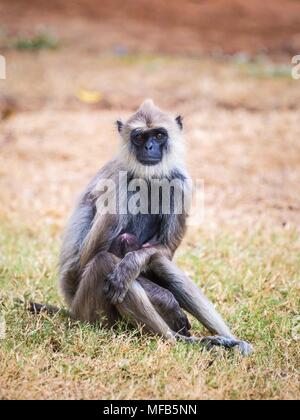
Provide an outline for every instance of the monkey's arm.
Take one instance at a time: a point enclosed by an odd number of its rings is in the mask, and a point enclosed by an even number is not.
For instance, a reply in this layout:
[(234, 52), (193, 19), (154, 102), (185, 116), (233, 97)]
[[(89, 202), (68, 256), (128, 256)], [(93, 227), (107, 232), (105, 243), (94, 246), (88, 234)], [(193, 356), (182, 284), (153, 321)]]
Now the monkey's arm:
[(115, 269), (108, 277), (105, 289), (107, 296), (111, 301), (114, 304), (118, 302), (121, 303), (124, 299), (127, 292), (131, 284), (142, 272), (146, 270), (153, 255), (158, 254), (163, 255), (167, 258), (171, 258), (171, 253), (169, 249), (162, 245), (156, 245), (134, 251), (127, 253), (123, 259), (118, 263)]

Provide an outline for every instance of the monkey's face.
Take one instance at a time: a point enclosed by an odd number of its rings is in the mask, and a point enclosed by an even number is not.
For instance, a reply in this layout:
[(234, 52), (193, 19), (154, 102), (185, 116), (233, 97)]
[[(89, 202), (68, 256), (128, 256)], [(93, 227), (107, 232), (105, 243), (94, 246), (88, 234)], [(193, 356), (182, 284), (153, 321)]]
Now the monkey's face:
[(130, 140), (135, 154), (137, 159), (141, 164), (146, 165), (156, 165), (162, 161), (164, 151), (167, 149), (168, 143), (168, 131), (164, 128), (155, 128), (147, 130), (137, 129), (132, 130), (130, 134)]
[(124, 165), (124, 168), (135, 174), (136, 176), (146, 178), (153, 178), (168, 176), (176, 168), (184, 168), (184, 144), (182, 134), (182, 118), (179, 116), (175, 118), (159, 109), (151, 100), (146, 100), (134, 114), (124, 123), (121, 121), (117, 121), (117, 127), (123, 141), (121, 151), (121, 161)]

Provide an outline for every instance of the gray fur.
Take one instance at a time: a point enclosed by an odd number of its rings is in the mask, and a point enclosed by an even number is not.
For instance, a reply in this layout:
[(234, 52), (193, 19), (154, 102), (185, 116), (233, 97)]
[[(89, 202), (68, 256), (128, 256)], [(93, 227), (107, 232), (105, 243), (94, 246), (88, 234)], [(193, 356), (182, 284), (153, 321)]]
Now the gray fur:
[[(231, 347), (238, 345), (243, 353), (250, 353), (250, 346), (237, 340), (213, 306), (192, 281), (177, 268), (171, 260), (183, 237), (186, 229), (186, 213), (177, 214), (173, 211), (169, 214), (148, 215), (102, 214), (97, 210), (101, 194), (100, 181), (107, 178), (115, 181), (121, 190), (118, 180), (119, 171), (127, 171), (131, 178), (142, 178), (147, 182), (153, 179), (176, 179), (184, 189), (187, 177), (182, 161), (182, 128), (181, 121), (162, 112), (150, 101), (146, 101), (134, 115), (125, 123), (117, 123), (123, 142), (122, 149), (123, 153), (104, 167), (92, 181), (82, 195), (72, 216), (65, 234), (60, 259), (60, 283), (62, 292), (75, 318), (90, 322), (101, 322), (105, 326), (111, 326), (120, 317), (128, 319), (135, 325), (141, 325), (147, 330), (174, 341), (178, 339), (207, 346), (216, 345)], [(149, 167), (141, 165), (132, 154), (129, 142), (130, 130), (138, 127), (164, 127), (168, 132), (169, 142), (160, 164)], [(195, 337), (188, 337), (189, 324), (180, 306), (192, 314), (212, 332), (222, 337), (199, 339)], [(140, 246), (119, 258), (111, 252), (115, 240), (124, 233), (135, 235)], [(117, 208), (121, 208), (122, 203), (118, 201)], [(153, 279), (159, 283), (154, 286)], [(122, 200), (124, 191), (120, 191)]]

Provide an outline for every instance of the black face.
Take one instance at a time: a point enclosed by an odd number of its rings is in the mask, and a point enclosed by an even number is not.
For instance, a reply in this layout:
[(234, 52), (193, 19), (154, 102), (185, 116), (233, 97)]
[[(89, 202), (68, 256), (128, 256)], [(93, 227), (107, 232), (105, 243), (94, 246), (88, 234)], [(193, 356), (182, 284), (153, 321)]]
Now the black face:
[(140, 129), (133, 130), (130, 135), (132, 144), (135, 149), (136, 156), (139, 162), (145, 165), (155, 165), (159, 163), (162, 159), (164, 150), (167, 146), (168, 140), (168, 133), (166, 129), (162, 128), (157, 128), (144, 131)]

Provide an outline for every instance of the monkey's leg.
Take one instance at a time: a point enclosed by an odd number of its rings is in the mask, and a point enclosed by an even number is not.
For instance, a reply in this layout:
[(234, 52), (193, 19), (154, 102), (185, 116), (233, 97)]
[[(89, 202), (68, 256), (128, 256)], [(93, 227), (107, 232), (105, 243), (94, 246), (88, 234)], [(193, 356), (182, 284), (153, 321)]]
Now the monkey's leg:
[(165, 321), (155, 309), (141, 284), (135, 280), (131, 285), (122, 303), (117, 303), (116, 306), (121, 315), (130, 320), (133, 324), (145, 326), (148, 331), (154, 333), (171, 340), (183, 341), (190, 344), (196, 344), (209, 349), (215, 346), (222, 346), (226, 348), (231, 348), (239, 346), (240, 342), (234, 338), (218, 337), (206, 337), (202, 338), (194, 337), (188, 337), (171, 330)]
[[(149, 279), (139, 276), (138, 281), (143, 287), (156, 310), (174, 332), (179, 333), (185, 336), (190, 336), (189, 329), (190, 331), (191, 326), (186, 315), (180, 307), (174, 296), (171, 292), (156, 284)], [(109, 251), (121, 259), (129, 252), (131, 252), (140, 249), (140, 245), (136, 236), (126, 233), (125, 233), (118, 236), (111, 244)]]
[[(161, 285), (171, 291), (182, 308), (186, 310), (202, 323), (208, 330), (214, 334), (217, 334), (225, 339), (236, 339), (220, 315), (210, 301), (205, 296), (192, 280), (187, 277), (177, 266), (168, 259), (160, 254), (157, 254), (151, 258), (150, 267), (157, 276)], [(240, 349), (243, 354), (250, 354), (252, 350), (251, 345), (241, 340), (239, 344)]]
[(169, 339), (175, 340), (175, 332), (173, 332), (165, 321), (160, 315), (151, 302), (146, 292), (138, 280), (134, 280), (131, 285), (125, 298), (122, 303), (117, 303), (116, 307), (119, 313), (133, 324), (137, 326), (142, 326), (149, 332), (154, 333)]
[[(179, 305), (173, 294), (168, 290), (151, 281), (150, 279), (141, 276), (137, 279), (143, 287), (156, 310), (173, 331), (185, 336), (190, 336), (189, 329), (190, 331), (191, 326), (186, 315)], [(136, 236), (128, 233), (122, 233), (111, 244), (109, 251), (121, 259), (128, 253), (140, 249), (141, 247)]]
[(104, 292), (103, 287), (107, 276), (115, 267), (119, 260), (117, 257), (107, 252), (101, 252), (94, 257), (87, 265), (83, 273), (78, 290), (71, 306), (73, 316), (77, 319), (93, 323), (101, 320), (104, 326), (110, 326), (114, 324), (118, 318), (118, 314), (130, 320), (132, 324), (144, 326), (148, 331), (174, 341), (179, 340), (192, 344), (196, 344), (210, 348), (215, 345), (224, 345), (227, 347), (233, 347), (239, 344), (236, 340), (228, 340), (222, 343), (218, 337), (200, 339), (195, 337), (186, 337), (173, 331), (157, 311), (151, 302), (146, 292), (142, 286), (137, 280), (133, 281), (122, 303), (118, 303), (114, 306), (108, 301)]
[(103, 323), (104, 326), (112, 326), (119, 318), (117, 310), (108, 300), (103, 290), (105, 279), (108, 275), (112, 271), (119, 260), (118, 258), (108, 252), (100, 252), (87, 264), (83, 272), (78, 288), (71, 306), (71, 312), (75, 319), (92, 323), (99, 321)]
[(150, 267), (157, 276), (160, 285), (166, 288), (172, 292), (181, 306), (201, 322), (210, 332), (231, 338), (233, 338), (233, 335), (230, 330), (212, 304), (204, 295), (194, 282), (187, 277), (177, 266), (165, 257), (156, 254), (151, 260)]
[(78, 289), (71, 307), (73, 316), (77, 319), (93, 323), (99, 321), (105, 326), (112, 326), (121, 316), (130, 320), (132, 324), (145, 326), (148, 331), (158, 334), (166, 338), (176, 340), (175, 334), (155, 309), (142, 286), (136, 280), (132, 283), (125, 300), (120, 304), (112, 305), (107, 298), (103, 289), (107, 283), (107, 277), (114, 269), (119, 260), (116, 256), (107, 252), (101, 252), (94, 257), (87, 265), (83, 273)]
[(151, 302), (156, 310), (174, 332), (178, 333), (184, 336), (190, 336), (190, 331), (191, 326), (187, 317), (183, 310), (180, 308), (179, 304), (172, 293), (168, 290), (162, 287), (148, 279), (144, 277), (139, 277), (138, 281), (142, 286), (146, 292)]
[(133, 282), (126, 298), (122, 304), (112, 305), (108, 299), (104, 290), (107, 283), (107, 277), (114, 269), (120, 260), (115, 256), (108, 252), (100, 252), (86, 266), (81, 279), (78, 290), (71, 307), (75, 319), (90, 322), (102, 321), (105, 326), (111, 326), (120, 318), (119, 314), (128, 318), (135, 324), (145, 325), (149, 331), (156, 333), (164, 337), (170, 338), (175, 336), (175, 334), (155, 309), (142, 286), (136, 281)]

